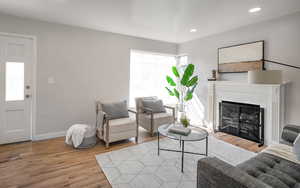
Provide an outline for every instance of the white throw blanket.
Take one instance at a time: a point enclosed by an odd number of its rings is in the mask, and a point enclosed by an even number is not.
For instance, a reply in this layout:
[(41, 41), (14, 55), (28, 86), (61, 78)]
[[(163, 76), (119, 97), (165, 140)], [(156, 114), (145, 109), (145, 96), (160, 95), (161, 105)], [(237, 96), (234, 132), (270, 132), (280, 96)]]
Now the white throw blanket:
[(90, 127), (89, 125), (81, 124), (75, 124), (70, 127), (67, 132), (66, 137), (65, 143), (69, 145), (73, 145), (76, 148), (82, 143), (86, 133)]
[(296, 155), (293, 153), (292, 148), (292, 147), (287, 145), (281, 144), (276, 144), (269, 146), (261, 152), (263, 152), (268, 153), (285, 159), (290, 161), (296, 163), (300, 164), (300, 163), (299, 159), (298, 161)]

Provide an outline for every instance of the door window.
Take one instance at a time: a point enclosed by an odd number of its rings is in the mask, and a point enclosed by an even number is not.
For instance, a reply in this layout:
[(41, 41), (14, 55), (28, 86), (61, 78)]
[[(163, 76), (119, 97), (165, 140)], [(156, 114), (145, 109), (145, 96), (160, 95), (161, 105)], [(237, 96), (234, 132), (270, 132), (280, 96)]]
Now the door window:
[(24, 100), (24, 63), (22, 62), (6, 62), (5, 77), (5, 97), (6, 101), (20, 101)]

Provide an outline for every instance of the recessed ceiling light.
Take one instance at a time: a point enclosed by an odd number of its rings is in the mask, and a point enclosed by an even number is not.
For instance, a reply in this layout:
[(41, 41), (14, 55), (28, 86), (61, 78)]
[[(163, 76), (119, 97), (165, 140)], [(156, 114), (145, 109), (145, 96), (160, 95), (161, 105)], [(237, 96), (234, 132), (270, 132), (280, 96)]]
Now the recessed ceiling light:
[(257, 7), (249, 9), (249, 13), (253, 13), (258, 12), (262, 9), (260, 7)]
[(190, 29), (191, 34), (192, 33), (197, 32), (197, 29)]

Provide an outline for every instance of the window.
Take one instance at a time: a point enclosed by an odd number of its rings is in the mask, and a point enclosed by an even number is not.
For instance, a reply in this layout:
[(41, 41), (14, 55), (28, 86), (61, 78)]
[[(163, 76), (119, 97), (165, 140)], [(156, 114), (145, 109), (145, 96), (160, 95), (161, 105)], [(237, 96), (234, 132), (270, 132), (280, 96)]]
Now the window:
[(15, 101), (24, 100), (24, 63), (20, 62), (8, 62), (6, 63), (5, 82), (5, 97), (6, 101)]
[(186, 55), (181, 55), (183, 56), (178, 56), (179, 60), (179, 66), (184, 66), (188, 65), (188, 56)]
[[(187, 55), (179, 56), (164, 55), (144, 52), (138, 51), (131, 51), (130, 62), (130, 93), (129, 106), (134, 107), (135, 105), (135, 97), (156, 96), (163, 100), (165, 104), (178, 104), (176, 97), (170, 97), (165, 87), (168, 86), (166, 79), (166, 75), (170, 75), (174, 78), (171, 68), (173, 66), (177, 66), (180, 72), (183, 72), (184, 68), (188, 65), (189, 59)], [(193, 99), (188, 102), (187, 114), (190, 119), (193, 125), (202, 125), (204, 117), (204, 108), (196, 93), (194, 93)]]
[(166, 75), (172, 75), (171, 67), (176, 65), (176, 61), (174, 56), (163, 55), (144, 52), (136, 51), (131, 51), (130, 62), (131, 60), (130, 67), (130, 98), (129, 105), (134, 107), (135, 103), (135, 98), (137, 97), (152, 96), (156, 96), (163, 100), (164, 104), (176, 104), (176, 100), (174, 97), (170, 97), (166, 89), (165, 88), (167, 85), (166, 79)]

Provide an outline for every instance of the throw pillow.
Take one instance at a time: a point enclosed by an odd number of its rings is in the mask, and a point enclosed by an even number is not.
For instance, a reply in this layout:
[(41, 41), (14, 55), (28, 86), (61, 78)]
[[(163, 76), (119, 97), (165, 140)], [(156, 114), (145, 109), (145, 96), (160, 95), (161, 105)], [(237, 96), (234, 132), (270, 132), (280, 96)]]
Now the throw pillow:
[(293, 151), (299, 161), (300, 161), (300, 134), (298, 134), (298, 135), (294, 142), (293, 147)]
[(100, 105), (102, 105), (102, 109), (106, 114), (109, 120), (110, 119), (117, 119), (130, 117), (129, 116), (127, 102), (125, 99), (124, 101), (111, 103), (104, 103)]
[(162, 100), (152, 100), (146, 99), (148, 100), (144, 100), (142, 101), (143, 107), (151, 109), (153, 113), (162, 113), (166, 112), (166, 110), (163, 104)]

